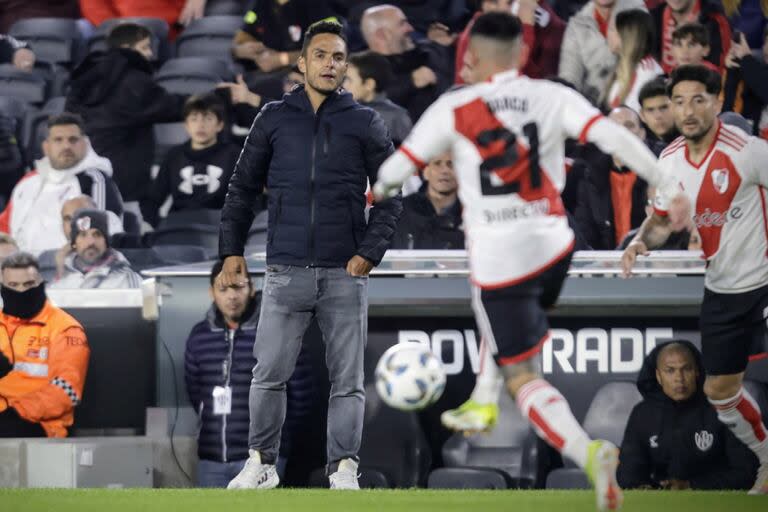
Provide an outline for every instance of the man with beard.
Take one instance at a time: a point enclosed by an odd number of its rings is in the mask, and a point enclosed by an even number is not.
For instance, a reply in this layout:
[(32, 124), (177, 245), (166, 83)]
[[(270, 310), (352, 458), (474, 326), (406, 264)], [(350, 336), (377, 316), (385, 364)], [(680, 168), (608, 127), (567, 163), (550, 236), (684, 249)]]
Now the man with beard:
[(129, 263), (122, 254), (109, 247), (109, 232), (107, 215), (102, 211), (85, 209), (77, 211), (71, 222), (70, 234), (73, 251), (64, 260), (64, 275), (52, 285), (52, 288), (63, 289), (97, 289), (120, 289), (140, 287), (141, 279), (130, 267)]
[(0, 437), (67, 437), (67, 428), (73, 424), (75, 407), (80, 404), (88, 366), (89, 350), (87, 339), (82, 327), (74, 318), (48, 301), (36, 259), (28, 253), (16, 253), (5, 259), (0, 267), (3, 283), (0, 291), (3, 301), (3, 308), (0, 314), (0, 423)]
[(309, 27), (297, 65), (305, 77), (306, 86), (297, 86), (279, 102), (268, 103), (255, 119), (231, 179), (222, 214), (219, 253), (224, 262), (217, 286), (245, 285), (249, 275), (243, 254), (248, 232), (264, 190), (268, 189), (268, 212), (267, 267), (254, 355), (256, 359), (250, 393), (249, 458), (240, 474), (230, 482), (229, 488), (275, 488), (280, 481), (275, 468), (281, 431), (286, 412), (286, 384), (294, 370), (303, 335), (313, 318), (317, 319), (326, 344), (326, 358), (331, 384), (328, 414), (328, 472), (332, 489), (358, 489), (357, 470), (364, 414), (363, 357), (367, 331), (367, 275), (380, 262), (393, 236), (402, 207), (399, 195), (374, 205), (366, 222), (366, 182), (376, 182), (378, 167), (394, 150), (384, 122), (376, 112), (355, 102), (350, 94), (339, 90), (347, 69), (347, 46), (340, 24), (322, 21)]

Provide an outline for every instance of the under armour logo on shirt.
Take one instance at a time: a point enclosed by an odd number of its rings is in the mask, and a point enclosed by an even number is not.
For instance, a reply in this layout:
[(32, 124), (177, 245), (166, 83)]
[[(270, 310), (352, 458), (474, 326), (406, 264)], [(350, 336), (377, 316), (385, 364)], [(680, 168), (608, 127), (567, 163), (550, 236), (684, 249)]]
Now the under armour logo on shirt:
[(187, 166), (181, 169), (179, 173), (183, 181), (178, 188), (182, 193), (192, 195), (194, 187), (198, 187), (203, 186), (207, 187), (207, 193), (212, 194), (216, 192), (221, 186), (220, 178), (223, 174), (223, 169), (217, 166), (211, 165), (206, 165), (206, 174), (195, 174), (193, 166)]
[(700, 451), (705, 452), (709, 450), (712, 446), (714, 439), (714, 435), (704, 430), (700, 432), (695, 432), (695, 443), (697, 447)]

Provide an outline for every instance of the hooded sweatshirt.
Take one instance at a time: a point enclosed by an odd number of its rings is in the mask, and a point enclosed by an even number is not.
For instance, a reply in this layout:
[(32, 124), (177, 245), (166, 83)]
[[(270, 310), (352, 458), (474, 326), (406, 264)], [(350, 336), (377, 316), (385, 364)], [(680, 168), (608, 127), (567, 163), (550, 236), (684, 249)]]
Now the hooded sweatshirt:
[(36, 169), (25, 176), (14, 188), (9, 204), (0, 216), (0, 231), (8, 233), (16, 240), (20, 248), (36, 256), (45, 251), (62, 247), (67, 241), (62, 228), (61, 210), (64, 203), (77, 196), (85, 194), (93, 198), (97, 209), (112, 212), (111, 229), (118, 226), (122, 228), (120, 220), (123, 213), (122, 199), (116, 185), (112, 180), (112, 166), (109, 160), (98, 155), (87, 140), (87, 149), (85, 157), (75, 166), (65, 169), (53, 169), (48, 156), (36, 161)]
[(643, 486), (659, 487), (662, 481), (675, 479), (689, 482), (692, 489), (747, 489), (753, 484), (757, 468), (757, 459), (745, 445), (735, 438), (726, 426), (718, 420), (715, 410), (708, 402), (703, 392), (704, 375), (700, 352), (688, 341), (678, 341), (690, 347), (695, 356), (699, 372), (695, 393), (687, 400), (680, 402), (673, 401), (663, 391), (656, 378), (656, 362), (659, 351), (669, 343), (660, 344), (646, 357), (638, 377), (637, 387), (644, 398), (633, 410), (628, 421), (621, 448), (617, 479), (622, 488), (635, 488)]
[(64, 273), (62, 277), (51, 285), (51, 289), (122, 289), (139, 288), (141, 284), (141, 277), (132, 270), (128, 261), (123, 254), (113, 249), (108, 248), (102, 259), (94, 264), (90, 265), (85, 264), (74, 252), (67, 256), (64, 265)]

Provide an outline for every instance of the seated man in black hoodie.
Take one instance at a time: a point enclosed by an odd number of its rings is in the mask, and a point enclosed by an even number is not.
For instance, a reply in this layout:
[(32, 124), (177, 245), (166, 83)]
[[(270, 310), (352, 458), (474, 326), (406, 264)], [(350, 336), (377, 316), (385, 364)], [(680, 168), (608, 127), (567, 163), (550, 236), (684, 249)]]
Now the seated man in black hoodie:
[[(113, 28), (107, 38), (108, 51), (91, 53), (73, 72), (70, 91), (67, 97), (66, 110), (80, 114), (86, 122), (86, 130), (96, 153), (109, 159), (113, 164), (114, 177), (125, 203), (130, 203), (143, 200), (151, 182), (150, 171), (154, 156), (154, 141), (153, 124), (178, 121), (181, 115), (185, 97), (169, 93), (153, 81), (153, 70), (149, 60), (152, 56), (151, 35), (148, 29), (137, 24), (125, 23)], [(128, 209), (136, 211), (136, 204), (125, 204)]]
[(464, 249), (464, 237), (461, 214), (462, 210), (458, 195), (458, 185), (453, 165), (451, 152), (447, 152), (430, 161), (423, 171), (425, 183), (418, 192), (407, 196), (403, 199), (403, 209), (392, 244), (392, 249)]
[(748, 489), (754, 481), (758, 464), (755, 456), (718, 418), (715, 410), (709, 403), (703, 391), (704, 375), (702, 371), (701, 355), (694, 345), (687, 341), (672, 341), (658, 346), (646, 357), (638, 378), (637, 386), (644, 400), (636, 405), (629, 418), (621, 448), (617, 478), (621, 488), (708, 489)]
[(194, 209), (219, 209), (223, 206), (229, 182), (241, 149), (236, 145), (218, 140), (218, 136), (224, 127), (224, 105), (212, 94), (200, 96), (193, 96), (188, 99), (184, 107), (184, 124), (190, 140), (171, 149), (166, 156), (150, 189), (146, 201), (142, 203), (142, 213), (144, 220), (156, 227), (159, 221), (159, 209), (168, 198), (172, 197), (171, 211)]

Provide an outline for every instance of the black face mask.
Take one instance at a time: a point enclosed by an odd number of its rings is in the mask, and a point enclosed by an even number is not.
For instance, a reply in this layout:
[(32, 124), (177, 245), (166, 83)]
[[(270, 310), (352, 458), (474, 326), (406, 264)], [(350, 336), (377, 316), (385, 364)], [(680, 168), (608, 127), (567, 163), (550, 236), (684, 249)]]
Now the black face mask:
[(24, 319), (28, 319), (32, 318), (40, 312), (44, 306), (46, 300), (45, 287), (44, 282), (36, 287), (31, 288), (23, 292), (19, 292), (5, 286), (0, 286), (0, 295), (3, 300), (3, 313), (12, 316)]

